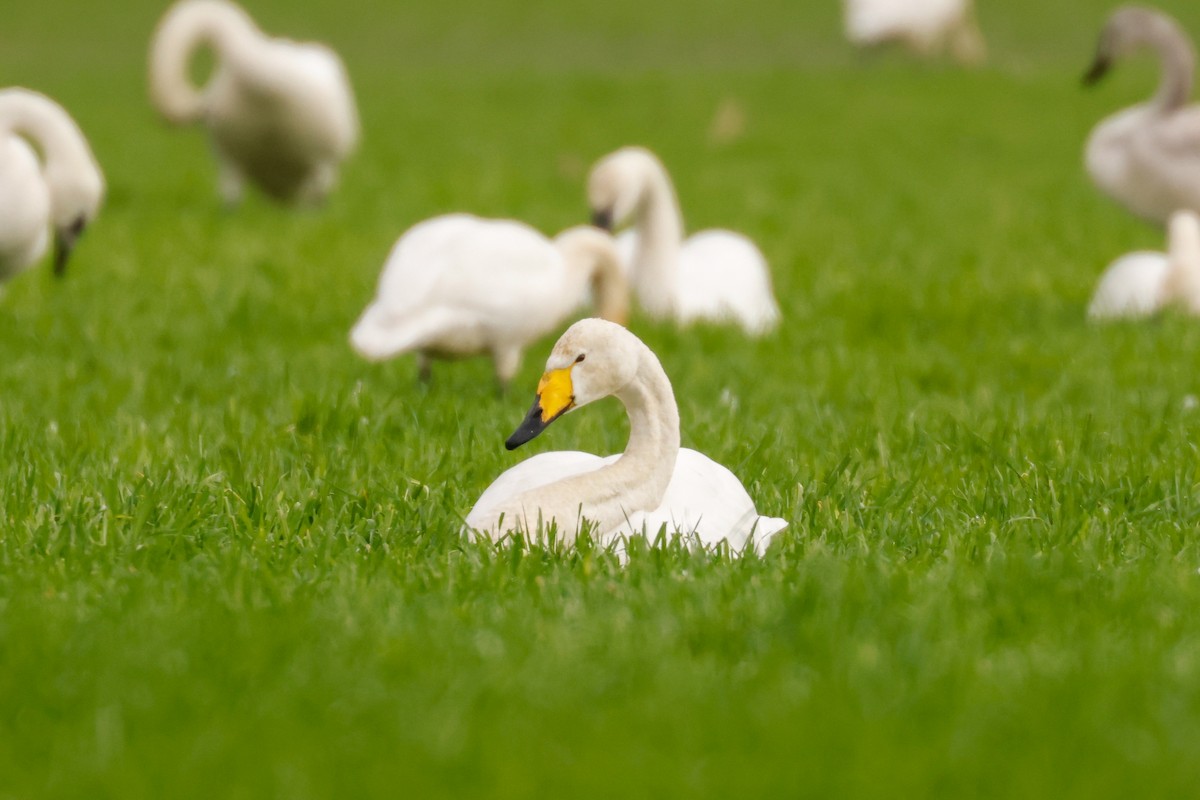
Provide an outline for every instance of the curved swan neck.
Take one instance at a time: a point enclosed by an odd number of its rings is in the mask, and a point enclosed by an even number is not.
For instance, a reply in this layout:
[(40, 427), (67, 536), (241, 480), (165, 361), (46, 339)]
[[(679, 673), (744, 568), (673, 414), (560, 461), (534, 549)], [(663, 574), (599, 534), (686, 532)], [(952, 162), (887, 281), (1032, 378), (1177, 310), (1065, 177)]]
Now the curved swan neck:
[(637, 246), (633, 259), (632, 277), (640, 302), (650, 316), (659, 319), (670, 317), (676, 312), (679, 272), (679, 257), (683, 239), (683, 226), (682, 217), (675, 191), (665, 168), (653, 156), (645, 161), (642, 194), (638, 205), (634, 226), (637, 233)]
[(204, 90), (193, 86), (188, 73), (189, 64), (196, 50), (205, 45), (212, 47), (220, 60), (226, 59), (245, 43), (261, 37), (261, 33), (250, 17), (238, 6), (225, 0), (184, 0), (173, 7), (162, 20), (154, 37), (150, 57), (150, 88), (153, 101), (163, 115), (175, 125), (199, 120), (205, 110)]
[(673, 475), (680, 446), (679, 416), (670, 382), (653, 352), (638, 341), (638, 367), (632, 380), (615, 393), (624, 406), (630, 421), (630, 435), (625, 451), (616, 461), (597, 470), (570, 477), (520, 495), (507, 505), (492, 511), (494, 515), (508, 515), (510, 519), (521, 519), (530, 533), (537, 514), (544, 520), (556, 519), (560, 532), (572, 541), (580, 514), (595, 525), (597, 533), (603, 534), (622, 526), (632, 514), (657, 508), (661, 503)]
[(1160, 12), (1137, 8), (1130, 8), (1118, 13), (1122, 15), (1116, 23), (1130, 45), (1151, 47), (1157, 54), (1161, 65), (1161, 79), (1157, 90), (1151, 102), (1151, 106), (1165, 112), (1173, 111), (1186, 104), (1191, 95), (1196, 58), (1194, 49), (1187, 35), (1172, 18)]
[(604, 319), (624, 325), (627, 321), (629, 312), (629, 290), (626, 278), (620, 266), (618, 254), (610, 236), (591, 227), (577, 227), (556, 236), (555, 243), (571, 276), (579, 280), (581, 295), (584, 283), (591, 283), (597, 314)]
[(1160, 32), (1157, 46), (1162, 66), (1162, 77), (1153, 102), (1161, 108), (1173, 111), (1184, 106), (1191, 96), (1195, 63), (1195, 52), (1191, 43), (1179, 28), (1172, 23), (1170, 25), (1156, 26), (1155, 30)]
[(77, 124), (59, 104), (44, 95), (24, 89), (7, 89), (0, 91), (0, 133), (10, 133), (29, 140), (42, 154), (44, 173), (50, 178), (58, 174), (100, 173), (87, 141)]
[(680, 425), (678, 409), (670, 382), (657, 357), (650, 349), (643, 345), (636, 378), (616, 394), (624, 405), (630, 421), (630, 436), (624, 453), (620, 459), (608, 468), (616, 472), (636, 473), (638, 481), (647, 481), (647, 488), (656, 496), (655, 504), (660, 500), (671, 478), (680, 446)]

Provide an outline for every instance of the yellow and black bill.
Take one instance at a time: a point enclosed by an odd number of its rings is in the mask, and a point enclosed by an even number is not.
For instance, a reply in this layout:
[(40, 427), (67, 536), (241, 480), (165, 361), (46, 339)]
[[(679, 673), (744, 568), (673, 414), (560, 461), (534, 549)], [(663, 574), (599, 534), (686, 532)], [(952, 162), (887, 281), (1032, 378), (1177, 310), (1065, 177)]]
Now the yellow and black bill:
[(508, 450), (512, 450), (528, 442), (537, 436), (556, 419), (574, 407), (574, 396), (569, 367), (564, 369), (553, 370), (544, 374), (539, 382), (536, 400), (526, 417), (514, 433), (506, 440), (505, 445)]

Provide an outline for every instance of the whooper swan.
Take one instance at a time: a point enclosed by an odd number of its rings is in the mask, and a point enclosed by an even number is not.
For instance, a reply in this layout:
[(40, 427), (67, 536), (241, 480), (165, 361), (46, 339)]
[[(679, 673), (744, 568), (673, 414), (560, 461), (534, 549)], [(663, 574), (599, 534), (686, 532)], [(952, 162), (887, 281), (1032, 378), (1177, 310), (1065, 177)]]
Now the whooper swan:
[(482, 219), (464, 213), (435, 217), (415, 225), (400, 238), (387, 259), (375, 296), (351, 331), (351, 344), (360, 355), (375, 361), (417, 351), (422, 378), (428, 378), (431, 357), (452, 358), (490, 353), (501, 388), (506, 385), (518, 369), (525, 346), (558, 327), (592, 292), (599, 315), (623, 323), (628, 313), (629, 291), (610, 235), (590, 227), (572, 228), (552, 240), (521, 222)]
[[(248, 180), (273, 199), (287, 203), (315, 203), (325, 198), (336, 182), (339, 165), (356, 146), (360, 124), (345, 67), (336, 54), (325, 45), (268, 37), (239, 6), (228, 0), (181, 0), (166, 13), (154, 35), (150, 56), (150, 90), (153, 101), (165, 118), (173, 124), (203, 123), (211, 136), (218, 164), (220, 195), (228, 205), (239, 203)], [(201, 46), (211, 47), (216, 57), (212, 75), (206, 86), (196, 89), (188, 75), (188, 64)]]
[(783, 519), (760, 516), (741, 482), (728, 469), (696, 451), (680, 447), (679, 415), (670, 381), (654, 353), (634, 335), (619, 325), (596, 319), (584, 319), (571, 326), (556, 343), (547, 362), (531, 412), (505, 444), (511, 450), (535, 437), (563, 414), (609, 395), (619, 398), (630, 419), (630, 436), (624, 453), (605, 458), (577, 451), (541, 453), (504, 472), (481, 496), (465, 520), (466, 529), (498, 541), (511, 533), (531, 538), (543, 537), (551, 526), (564, 544), (573, 542), (585, 521), (603, 544), (618, 544), (623, 537), (645, 535), (655, 538), (660, 531), (708, 547), (725, 543), (735, 552), (764, 551), (770, 538), (787, 525)]

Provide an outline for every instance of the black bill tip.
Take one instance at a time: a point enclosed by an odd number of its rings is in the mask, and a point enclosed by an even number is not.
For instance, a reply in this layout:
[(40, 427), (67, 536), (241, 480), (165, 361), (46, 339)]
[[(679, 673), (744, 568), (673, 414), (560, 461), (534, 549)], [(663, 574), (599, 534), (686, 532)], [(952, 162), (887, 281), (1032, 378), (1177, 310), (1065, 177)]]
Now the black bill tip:
[(1082, 79), (1082, 85), (1089, 87), (1095, 85), (1106, 75), (1111, 66), (1111, 60), (1103, 56), (1098, 56), (1085, 74)]
[(53, 271), (55, 276), (60, 278), (65, 275), (70, 256), (76, 244), (86, 228), (86, 217), (80, 216), (69, 225), (55, 231)]
[(53, 263), (53, 273), (56, 277), (61, 278), (66, 274), (67, 267), (73, 247), (73, 243), (65, 235), (59, 234), (55, 238), (55, 243)]
[(505, 442), (506, 449), (511, 451), (535, 438), (547, 427), (548, 423), (542, 421), (542, 409), (539, 400), (534, 403), (528, 414), (516, 430)]
[(596, 227), (611, 232), (614, 227), (614, 220), (612, 210), (594, 210), (592, 214), (592, 224)]

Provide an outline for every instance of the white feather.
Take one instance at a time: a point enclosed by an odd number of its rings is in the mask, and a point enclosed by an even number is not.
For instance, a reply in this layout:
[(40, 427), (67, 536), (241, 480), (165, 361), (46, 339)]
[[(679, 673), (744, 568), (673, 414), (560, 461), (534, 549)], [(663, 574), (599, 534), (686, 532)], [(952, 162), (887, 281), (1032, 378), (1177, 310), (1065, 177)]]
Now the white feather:
[(602, 314), (623, 317), (628, 295), (610, 237), (599, 231), (584, 228), (569, 230), (553, 241), (526, 224), (508, 220), (489, 220), (465, 214), (451, 214), (420, 222), (399, 238), (382, 270), (377, 295), (350, 332), (352, 345), (365, 358), (380, 360), (415, 351), (431, 356), (451, 358), (490, 353), (500, 382), (507, 382), (519, 366), (521, 352), (531, 342), (553, 330), (584, 301), (590, 282), (598, 282)]
[[(660, 533), (707, 549), (724, 544), (737, 554), (753, 549), (761, 555), (772, 537), (786, 526), (786, 520), (761, 516), (742, 484), (728, 469), (696, 451), (679, 447), (679, 418), (670, 384), (656, 357), (637, 337), (622, 328), (599, 320), (584, 320), (572, 326), (558, 341), (547, 363), (547, 370), (569, 370), (575, 408), (613, 394), (623, 401), (631, 420), (631, 437), (624, 453), (603, 457), (576, 451), (551, 452), (534, 456), (505, 471), (482, 494), (465, 520), (468, 533), (498, 539), (514, 533), (537, 535), (553, 522), (566, 543), (572, 542), (585, 522), (592, 524), (600, 542), (613, 545), (623, 555), (623, 541), (634, 536), (646, 536), (654, 543)], [(541, 395), (533, 414), (541, 414)]]
[[(314, 202), (323, 199), (334, 186), (340, 164), (356, 147), (360, 125), (350, 84), (341, 60), (326, 45), (267, 37), (241, 8), (229, 0), (181, 0), (166, 13), (155, 34), (151, 52), (151, 92), (156, 105), (168, 120), (177, 124), (202, 123), (208, 130), (217, 153), (222, 196), (230, 204), (240, 199), (244, 182), (250, 181), (275, 200), (286, 202)], [(188, 64), (197, 49), (211, 45), (217, 56), (210, 82), (200, 90), (191, 85), (187, 72)]]

